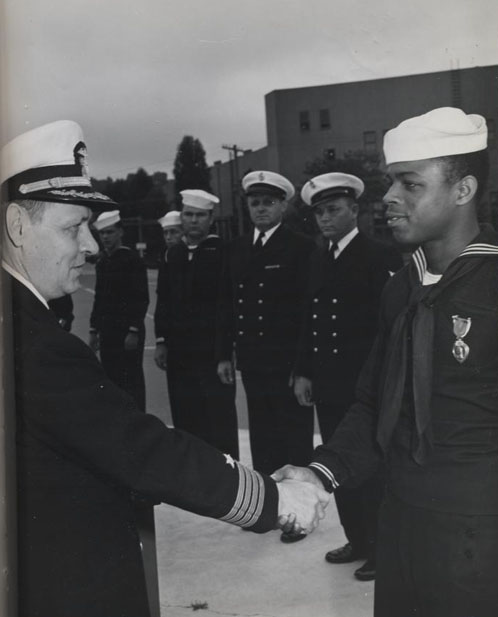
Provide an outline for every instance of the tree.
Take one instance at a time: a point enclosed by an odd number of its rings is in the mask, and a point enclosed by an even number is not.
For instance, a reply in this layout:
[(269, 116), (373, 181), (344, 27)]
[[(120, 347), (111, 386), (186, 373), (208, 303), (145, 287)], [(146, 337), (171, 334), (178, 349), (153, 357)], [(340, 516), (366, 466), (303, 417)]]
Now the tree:
[(175, 191), (178, 195), (183, 189), (202, 189), (211, 192), (210, 179), (210, 175), (205, 156), (205, 151), (200, 141), (192, 136), (185, 135), (178, 146), (174, 164)]

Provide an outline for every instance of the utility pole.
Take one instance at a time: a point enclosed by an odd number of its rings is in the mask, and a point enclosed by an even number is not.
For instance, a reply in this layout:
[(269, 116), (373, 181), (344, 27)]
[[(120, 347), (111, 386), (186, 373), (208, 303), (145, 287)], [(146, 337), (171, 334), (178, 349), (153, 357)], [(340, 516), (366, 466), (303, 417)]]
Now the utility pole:
[(242, 205), (240, 197), (240, 184), (238, 160), (238, 153), (243, 154), (244, 151), (236, 145), (222, 145), (222, 148), (229, 151), (230, 170), (230, 174), (232, 201), (232, 209), (237, 222), (237, 228), (239, 235), (243, 235), (244, 231)]

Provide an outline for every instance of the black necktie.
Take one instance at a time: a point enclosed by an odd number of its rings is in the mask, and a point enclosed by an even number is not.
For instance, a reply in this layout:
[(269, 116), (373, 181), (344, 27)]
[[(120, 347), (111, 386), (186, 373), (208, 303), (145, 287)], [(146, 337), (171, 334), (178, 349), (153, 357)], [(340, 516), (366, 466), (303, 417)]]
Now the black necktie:
[(256, 252), (259, 252), (263, 247), (263, 239), (265, 236), (265, 232), (261, 231), (254, 244), (253, 247)]
[(335, 261), (335, 251), (338, 247), (337, 243), (334, 242), (330, 245), (328, 253), (329, 258), (331, 261)]

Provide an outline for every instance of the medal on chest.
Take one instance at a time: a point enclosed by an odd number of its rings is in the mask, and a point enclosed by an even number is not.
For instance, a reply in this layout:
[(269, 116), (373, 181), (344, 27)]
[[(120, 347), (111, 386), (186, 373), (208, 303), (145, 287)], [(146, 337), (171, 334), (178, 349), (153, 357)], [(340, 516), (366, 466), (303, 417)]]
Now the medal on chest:
[(471, 326), (471, 317), (465, 318), (457, 315), (452, 315), (453, 325), (453, 332), (456, 338), (452, 348), (452, 353), (455, 359), (461, 364), (468, 358), (470, 352), (470, 348), (463, 340), (470, 330)]

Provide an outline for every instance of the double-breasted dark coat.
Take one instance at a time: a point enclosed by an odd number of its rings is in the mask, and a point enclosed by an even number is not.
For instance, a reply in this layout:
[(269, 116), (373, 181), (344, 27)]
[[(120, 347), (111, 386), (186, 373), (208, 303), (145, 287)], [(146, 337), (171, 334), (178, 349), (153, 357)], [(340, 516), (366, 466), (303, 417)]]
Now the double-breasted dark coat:
[(322, 243), (316, 247), (310, 258), (306, 303), (295, 370), (295, 374), (310, 378), (313, 383), (314, 402), (327, 403), (353, 397), (355, 382), (371, 348), (378, 326), (378, 315), (382, 290), (390, 275), (402, 267), (402, 259), (397, 250), (371, 239), (359, 232), (334, 261), (330, 256), (327, 243)]
[(273, 480), (248, 470), (195, 437), (166, 427), (157, 417), (141, 412), (131, 397), (110, 381), (90, 348), (79, 339), (61, 329), (54, 314), (23, 284), (8, 277), (7, 283), (12, 282), (13, 300), (17, 442), (18, 523), (19, 531), (19, 614), (34, 617), (147, 617), (149, 613), (140, 546), (134, 516), (133, 504), (136, 497), (152, 504), (166, 502), (202, 515), (221, 519), (262, 532), (272, 529), (276, 521), (278, 496)]
[[(359, 232), (347, 245), (336, 259), (332, 258), (325, 241), (317, 246), (310, 259), (308, 292), (295, 371), (296, 375), (308, 377), (312, 383), (312, 391), (323, 441), (330, 438), (354, 399), (355, 383), (373, 342), (378, 326), (378, 316), (382, 289), (392, 273), (403, 265), (398, 252), (371, 239)], [(359, 554), (374, 560), (378, 508), (383, 495), (383, 479), (380, 473), (368, 483), (354, 490), (339, 489), (335, 494), (338, 512), (347, 540)]]
[(309, 463), (313, 445), (313, 416), (311, 410), (305, 410), (298, 405), (293, 394), (290, 381), (298, 342), (301, 316), (305, 294), (309, 255), (314, 245), (313, 240), (280, 225), (260, 250), (253, 246), (254, 233), (234, 239), (230, 246), (222, 291), (223, 295), (218, 323), (218, 344), (217, 351), (219, 360), (230, 360), (234, 351), (247, 396), (249, 418), (251, 450), (254, 467), (269, 473), (287, 462), (302, 465)]
[(260, 252), (255, 252), (253, 245), (253, 233), (234, 239), (230, 245), (225, 283), (223, 309), (218, 330), (218, 359), (231, 359), (233, 348), (236, 352), (237, 366), (240, 370), (270, 371), (291, 374), (298, 341), (302, 309), (307, 286), (308, 258), (315, 244), (312, 240), (281, 225), (269, 239)]

